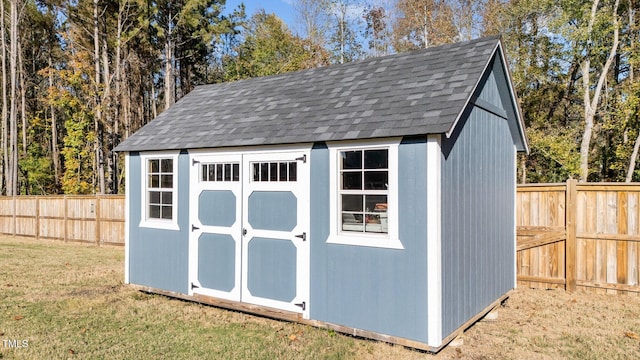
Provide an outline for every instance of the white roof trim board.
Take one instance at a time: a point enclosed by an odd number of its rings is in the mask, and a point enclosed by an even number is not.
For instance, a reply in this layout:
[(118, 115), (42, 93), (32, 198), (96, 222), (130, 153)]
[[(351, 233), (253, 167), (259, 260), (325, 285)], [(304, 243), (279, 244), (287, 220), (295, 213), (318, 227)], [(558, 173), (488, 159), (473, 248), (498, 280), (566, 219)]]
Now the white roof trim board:
[[(199, 86), (155, 119), (117, 146), (116, 151), (142, 151), (284, 144), (321, 141), (332, 141), (432, 134), (451, 134), (459, 118), (465, 109), (501, 43), (499, 36), (475, 40), (345, 64), (218, 84)], [(525, 144), (521, 112), (513, 98), (517, 120)], [(508, 69), (505, 69), (512, 97), (515, 93), (512, 88)]]

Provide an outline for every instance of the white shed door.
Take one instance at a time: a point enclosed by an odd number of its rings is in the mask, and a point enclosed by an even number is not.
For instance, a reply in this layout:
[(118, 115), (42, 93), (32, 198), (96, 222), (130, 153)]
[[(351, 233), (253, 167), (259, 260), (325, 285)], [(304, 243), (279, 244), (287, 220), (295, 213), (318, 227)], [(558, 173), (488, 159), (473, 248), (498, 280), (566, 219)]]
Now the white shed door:
[(309, 280), (309, 179), (310, 175), (308, 159), (310, 153), (297, 151), (245, 155), (243, 160), (243, 228), (242, 247), (243, 265), (242, 301), (255, 304), (291, 311), (300, 312), (307, 316), (308, 312)]
[(219, 298), (248, 303), (301, 313), (308, 319), (309, 275), (309, 213), (309, 150), (302, 151), (214, 155), (192, 155), (191, 179), (190, 279), (192, 292)]
[(240, 301), (241, 285), (241, 233), (242, 159), (240, 155), (214, 155), (200, 156), (194, 155), (192, 159), (191, 174), (191, 195), (190, 273), (192, 292), (224, 299)]

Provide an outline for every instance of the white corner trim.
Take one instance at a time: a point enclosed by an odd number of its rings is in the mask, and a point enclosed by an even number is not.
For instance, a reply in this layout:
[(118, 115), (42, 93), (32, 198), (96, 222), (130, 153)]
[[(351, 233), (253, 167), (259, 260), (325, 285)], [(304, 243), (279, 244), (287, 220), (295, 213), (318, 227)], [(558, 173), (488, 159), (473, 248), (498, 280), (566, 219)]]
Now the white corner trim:
[(428, 345), (434, 347), (439, 347), (442, 343), (442, 288), (441, 217), (441, 161), (442, 157), (441, 148), (441, 135), (429, 135), (427, 139), (427, 244), (427, 311), (428, 333)]
[(517, 226), (517, 185), (518, 171), (517, 173), (518, 165), (518, 161), (517, 156), (518, 152), (517, 147), (514, 143), (513, 147), (514, 151), (514, 189), (513, 187), (514, 195), (514, 199), (513, 214), (514, 218), (513, 229), (513, 235), (514, 249), (513, 253), (514, 259), (514, 282), (513, 289), (517, 288)]
[(124, 236), (125, 246), (125, 256), (124, 263), (125, 261), (124, 276), (124, 283), (129, 285), (129, 269), (130, 233), (129, 235), (130, 227), (130, 188), (131, 184), (130, 177), (130, 154), (128, 151), (125, 155), (125, 207), (124, 211), (125, 215), (125, 232)]
[[(179, 231), (178, 218), (179, 214), (178, 209), (178, 183), (179, 179), (178, 166), (179, 151), (171, 151), (140, 153), (140, 163), (141, 181), (140, 185), (141, 193), (141, 219), (138, 227), (157, 229), (172, 230)], [(173, 188), (172, 193), (173, 213), (173, 217), (171, 220), (161, 219), (148, 219), (147, 214), (147, 188), (146, 173), (147, 169), (146, 164), (149, 159), (159, 159), (162, 158), (173, 158)]]
[[(330, 232), (326, 243), (333, 244), (395, 249), (404, 249), (399, 234), (398, 196), (399, 191), (398, 186), (398, 151), (401, 138), (385, 138), (387, 139), (331, 142), (327, 143), (330, 161), (329, 167), (330, 181)], [(338, 155), (340, 151), (351, 149), (369, 149), (385, 147), (389, 149), (389, 173), (388, 180), (389, 184), (388, 197), (388, 234), (362, 234), (339, 231), (340, 210), (338, 212), (338, 192), (339, 184)]]

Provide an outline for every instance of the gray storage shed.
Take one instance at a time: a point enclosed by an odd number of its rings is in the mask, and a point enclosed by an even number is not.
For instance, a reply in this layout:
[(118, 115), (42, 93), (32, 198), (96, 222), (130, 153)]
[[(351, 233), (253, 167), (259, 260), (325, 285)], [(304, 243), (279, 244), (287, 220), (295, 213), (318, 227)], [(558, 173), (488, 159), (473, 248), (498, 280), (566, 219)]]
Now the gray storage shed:
[(528, 150), (523, 122), (499, 37), (493, 37), (346, 64), (214, 85), (200, 86), (116, 148), (126, 154), (126, 248), (125, 281), (149, 291), (293, 321), (428, 350), (437, 351), (504, 299), (516, 285), (515, 237), (516, 152)]

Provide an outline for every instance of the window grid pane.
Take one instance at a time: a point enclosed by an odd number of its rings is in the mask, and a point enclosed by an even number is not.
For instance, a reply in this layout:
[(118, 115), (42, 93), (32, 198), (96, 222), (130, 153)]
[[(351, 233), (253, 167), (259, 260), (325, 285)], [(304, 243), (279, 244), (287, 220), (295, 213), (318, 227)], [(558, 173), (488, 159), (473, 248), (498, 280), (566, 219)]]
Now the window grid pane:
[(257, 182), (293, 182), (297, 181), (297, 162), (256, 162), (251, 164), (252, 173), (252, 181)]
[(297, 181), (297, 163), (295, 162), (289, 162), (289, 181), (293, 182)]
[(229, 163), (225, 164), (224, 165), (224, 181), (231, 181), (232, 176), (231, 171), (231, 164)]
[(388, 220), (387, 216), (388, 202), (388, 149), (374, 149), (370, 150), (348, 150), (340, 152), (340, 184), (339, 191), (340, 195), (341, 231), (367, 233), (388, 233)]
[[(148, 159), (147, 188), (148, 203), (147, 207), (148, 211), (147, 218), (160, 219), (166, 219), (171, 220), (173, 211), (173, 159)], [(203, 177), (207, 176), (203, 166)]]
[(239, 181), (239, 163), (210, 163), (202, 165), (202, 181), (209, 182), (220, 182), (222, 181), (227, 182), (232, 181), (236, 182)]
[(234, 163), (233, 166), (233, 174), (232, 181), (236, 181), (235, 182), (239, 181), (239, 165), (238, 163)]
[(286, 182), (288, 179), (288, 172), (287, 163), (283, 162), (279, 163), (279, 181)]

